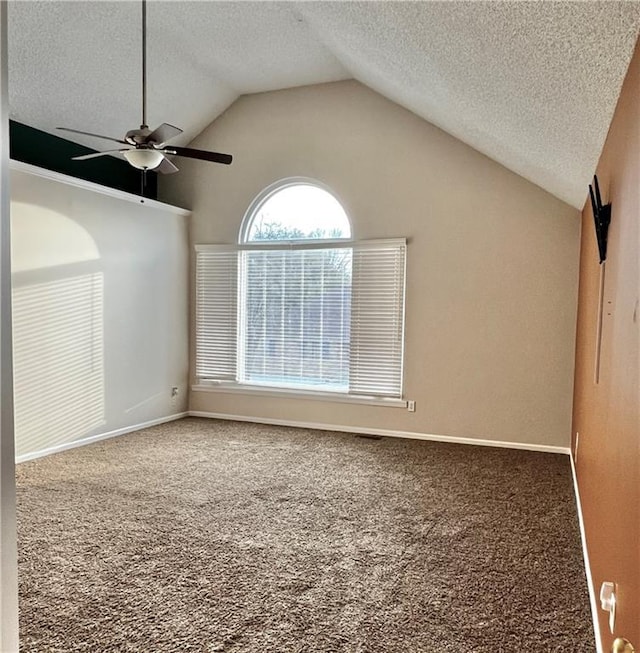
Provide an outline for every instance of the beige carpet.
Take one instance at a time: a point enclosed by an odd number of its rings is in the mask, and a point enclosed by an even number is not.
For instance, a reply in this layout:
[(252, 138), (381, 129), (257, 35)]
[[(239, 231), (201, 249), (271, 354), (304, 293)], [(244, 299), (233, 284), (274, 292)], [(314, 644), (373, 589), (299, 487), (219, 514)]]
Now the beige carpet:
[(19, 465), (20, 624), (22, 652), (69, 652), (396, 653), (550, 653), (554, 651), (593, 652), (594, 646), (569, 463), (566, 456), (385, 438), (367, 439), (351, 435), (190, 418)]

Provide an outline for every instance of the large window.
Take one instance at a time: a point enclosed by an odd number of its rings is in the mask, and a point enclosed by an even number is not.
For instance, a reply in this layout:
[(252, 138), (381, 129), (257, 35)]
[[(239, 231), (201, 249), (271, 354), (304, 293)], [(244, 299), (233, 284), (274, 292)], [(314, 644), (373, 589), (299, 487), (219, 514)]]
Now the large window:
[(256, 199), (245, 217), (238, 246), (197, 246), (196, 285), (196, 371), (199, 381), (382, 397), (401, 397), (403, 336), (405, 240), (352, 241), (350, 221), (337, 199), (325, 189), (309, 181), (290, 180), (268, 189)]

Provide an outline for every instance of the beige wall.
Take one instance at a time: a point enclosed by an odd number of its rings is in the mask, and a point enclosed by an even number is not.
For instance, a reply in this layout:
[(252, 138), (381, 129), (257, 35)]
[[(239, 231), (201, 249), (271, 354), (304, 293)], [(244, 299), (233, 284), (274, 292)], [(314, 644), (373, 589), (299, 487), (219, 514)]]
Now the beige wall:
[(409, 239), (407, 277), (405, 397), (416, 401), (416, 413), (394, 408), (196, 392), (190, 398), (191, 409), (260, 418), (272, 418), (527, 443), (569, 446), (570, 431), (579, 228), (579, 212), (414, 115), (355, 82), (349, 81), (242, 97), (191, 144), (196, 147), (232, 152), (235, 161), (229, 168), (181, 159), (181, 173), (162, 181), (162, 199), (193, 209), (192, 238), (193, 243), (236, 243), (243, 214), (257, 193), (276, 180), (290, 176), (312, 176), (331, 187), (347, 209), (357, 239), (405, 236)]

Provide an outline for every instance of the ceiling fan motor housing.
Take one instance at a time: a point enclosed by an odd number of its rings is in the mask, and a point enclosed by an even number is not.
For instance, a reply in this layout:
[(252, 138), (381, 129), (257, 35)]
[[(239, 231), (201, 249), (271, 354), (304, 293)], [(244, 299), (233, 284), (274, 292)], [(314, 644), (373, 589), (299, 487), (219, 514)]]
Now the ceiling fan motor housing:
[(125, 136), (125, 141), (133, 145), (139, 145), (147, 143), (148, 136), (152, 133), (147, 125), (141, 125), (140, 129), (132, 130), (128, 131)]

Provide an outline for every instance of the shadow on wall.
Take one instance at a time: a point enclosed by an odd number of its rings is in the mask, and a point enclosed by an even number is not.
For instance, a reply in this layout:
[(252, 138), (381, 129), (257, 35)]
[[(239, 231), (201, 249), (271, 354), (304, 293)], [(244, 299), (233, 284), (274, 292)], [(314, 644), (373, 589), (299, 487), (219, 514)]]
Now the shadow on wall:
[(99, 251), (93, 237), (75, 221), (59, 213), (37, 205), (18, 202), (11, 202), (15, 416), (16, 456), (42, 450), (79, 439), (105, 423), (103, 291), (104, 281)]

